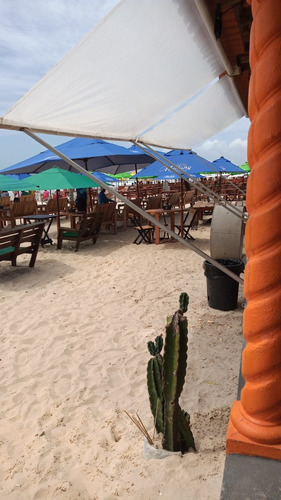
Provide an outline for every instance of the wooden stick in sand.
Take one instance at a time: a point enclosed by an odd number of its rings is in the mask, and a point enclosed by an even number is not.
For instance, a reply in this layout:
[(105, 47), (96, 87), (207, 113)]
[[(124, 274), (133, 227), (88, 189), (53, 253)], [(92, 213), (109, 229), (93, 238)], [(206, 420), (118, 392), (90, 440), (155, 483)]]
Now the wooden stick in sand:
[(135, 416), (130, 416), (128, 412), (125, 410), (126, 415), (130, 418), (130, 419), (138, 428), (146, 438), (149, 444), (152, 445), (153, 445), (153, 441), (150, 436), (141, 419), (137, 413), (135, 418)]

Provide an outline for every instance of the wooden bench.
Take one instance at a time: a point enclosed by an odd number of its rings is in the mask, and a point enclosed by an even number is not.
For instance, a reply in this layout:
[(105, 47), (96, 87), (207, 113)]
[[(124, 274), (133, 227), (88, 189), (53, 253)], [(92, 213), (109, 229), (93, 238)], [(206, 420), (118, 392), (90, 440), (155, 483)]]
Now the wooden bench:
[(80, 226), (76, 228), (64, 227), (59, 228), (57, 244), (57, 249), (62, 249), (62, 241), (65, 240), (75, 241), (76, 243), (75, 251), (77, 252), (79, 248), (81, 242), (87, 240), (92, 239), (94, 245), (99, 235), (102, 222), (102, 215), (95, 213), (86, 213), (81, 216)]
[(19, 255), (27, 253), (31, 255), (29, 267), (34, 267), (38, 251), (42, 236), (44, 225), (44, 221), (39, 223), (24, 225), (19, 225), (11, 229), (2, 229), (0, 232), (0, 261), (11, 261), (12, 266), (16, 266), (16, 260)]

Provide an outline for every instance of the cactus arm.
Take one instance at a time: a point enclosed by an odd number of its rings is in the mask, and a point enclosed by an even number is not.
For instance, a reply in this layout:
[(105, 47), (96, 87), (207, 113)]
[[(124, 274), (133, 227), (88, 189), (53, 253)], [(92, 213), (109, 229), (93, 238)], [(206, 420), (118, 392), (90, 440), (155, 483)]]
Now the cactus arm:
[(181, 293), (179, 300), (179, 308), (182, 313), (185, 313), (187, 310), (189, 302), (189, 298), (187, 293), (183, 292), (184, 293)]
[(153, 415), (156, 429), (157, 432), (163, 432), (163, 404), (162, 381), (162, 365), (163, 361), (161, 355), (157, 355), (156, 357), (150, 359), (147, 366), (147, 383), (151, 410)]
[(149, 351), (152, 356), (157, 356), (155, 355), (160, 354), (163, 346), (163, 339), (162, 335), (155, 337), (155, 342), (151, 341), (148, 342), (147, 345)]
[(155, 342), (156, 352), (157, 350), (156, 354), (160, 354), (163, 346), (163, 337), (162, 335), (155, 337)]
[(180, 408), (179, 419), (179, 430), (181, 442), (181, 452), (183, 453), (187, 452), (189, 448), (191, 448), (195, 451), (196, 451), (194, 439), (192, 432), (189, 425), (190, 418), (189, 415)]

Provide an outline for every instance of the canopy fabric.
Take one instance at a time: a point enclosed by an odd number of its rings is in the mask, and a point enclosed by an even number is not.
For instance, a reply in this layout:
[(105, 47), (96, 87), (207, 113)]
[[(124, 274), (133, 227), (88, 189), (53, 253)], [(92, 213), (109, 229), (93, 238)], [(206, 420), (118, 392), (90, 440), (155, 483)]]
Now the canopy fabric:
[(234, 164), (229, 160), (221, 156), (221, 157), (213, 161), (212, 164), (217, 171), (221, 172), (234, 173), (238, 173), (243, 174), (243, 170), (238, 166)]
[(71, 172), (55, 167), (50, 169), (37, 174), (32, 174), (29, 178), (18, 182), (25, 182), (25, 185), (35, 185), (37, 190), (51, 190), (70, 189), (74, 189), (96, 187), (100, 186), (93, 180), (92, 180), (87, 177), (77, 173)]
[[(163, 155), (163, 159), (167, 159), (170, 163), (171, 162), (189, 175), (199, 174), (202, 172), (210, 172), (214, 173), (214, 169), (211, 163), (206, 160), (198, 155), (194, 152), (190, 151), (178, 150), (173, 150)], [(159, 161), (156, 161), (150, 165), (142, 170), (139, 174), (135, 174), (132, 178), (139, 178), (156, 177), (161, 176), (161, 179), (173, 179), (182, 177), (178, 174), (175, 178), (175, 173), (168, 168)], [(171, 166), (172, 170), (175, 167)]]
[[(132, 150), (116, 144), (101, 140), (82, 138), (76, 138), (56, 146), (56, 149), (69, 158), (75, 161), (87, 170), (94, 171), (102, 169), (111, 170), (111, 166), (114, 171), (119, 170), (121, 165), (127, 171), (130, 166), (133, 171), (139, 166), (145, 166), (154, 161), (149, 155), (140, 150)], [(38, 173), (57, 165), (61, 168), (76, 171), (73, 167), (52, 152), (47, 149), (36, 155), (11, 166), (1, 170), (1, 173), (9, 174)]]
[(246, 114), (232, 78), (226, 76), (224, 63), (214, 36), (208, 29), (198, 10), (196, 1), (176, 0), (121, 0), (111, 13), (76, 46), (0, 119), (0, 127), (21, 130), (25, 128), (35, 132), (136, 142), (165, 148), (188, 149), (217, 133)]

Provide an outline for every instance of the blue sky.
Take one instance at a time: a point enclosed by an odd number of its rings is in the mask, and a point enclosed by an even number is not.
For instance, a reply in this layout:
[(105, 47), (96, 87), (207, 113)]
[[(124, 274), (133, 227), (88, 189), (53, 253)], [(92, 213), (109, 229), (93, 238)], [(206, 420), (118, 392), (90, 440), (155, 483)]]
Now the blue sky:
[[(0, 17), (1, 21), (0, 40), (0, 65), (1, 69), (0, 90), (0, 116), (8, 111), (25, 93), (75, 45), (117, 4), (119, 0), (46, 0), (42, 1), (28, 0), (0, 0)], [(218, 135), (193, 148), (200, 155), (211, 161), (223, 156), (239, 165), (247, 161), (247, 135), (250, 122), (247, 118), (243, 118)], [(0, 130), (0, 169), (4, 168), (44, 150), (42, 146), (21, 132)], [(46, 141), (55, 146), (69, 139), (61, 136), (41, 135)]]

